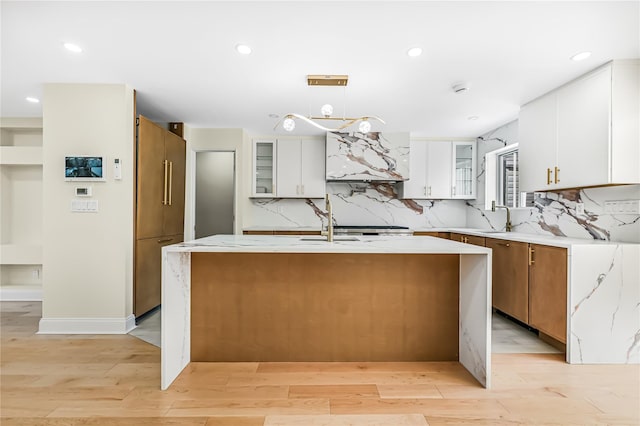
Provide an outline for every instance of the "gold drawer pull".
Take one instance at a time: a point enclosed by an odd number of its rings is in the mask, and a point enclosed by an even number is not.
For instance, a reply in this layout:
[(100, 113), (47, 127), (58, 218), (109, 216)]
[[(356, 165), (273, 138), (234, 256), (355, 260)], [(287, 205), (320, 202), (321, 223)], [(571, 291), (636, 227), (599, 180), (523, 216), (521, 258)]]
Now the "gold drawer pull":
[(535, 250), (531, 247), (529, 247), (529, 261), (528, 263), (530, 266), (534, 264), (535, 260), (534, 262), (533, 256), (535, 252)]
[(551, 180), (551, 176), (552, 170), (549, 168), (547, 168), (547, 185), (550, 185), (552, 181)]
[(510, 243), (505, 243), (499, 242), (496, 244), (501, 245), (506, 247), (510, 247)]
[(556, 184), (560, 182), (559, 175), (560, 169), (557, 167), (555, 167), (555, 182)]
[(172, 241), (173, 238), (167, 238), (165, 239), (161, 239), (156, 242), (158, 243), (162, 243)]

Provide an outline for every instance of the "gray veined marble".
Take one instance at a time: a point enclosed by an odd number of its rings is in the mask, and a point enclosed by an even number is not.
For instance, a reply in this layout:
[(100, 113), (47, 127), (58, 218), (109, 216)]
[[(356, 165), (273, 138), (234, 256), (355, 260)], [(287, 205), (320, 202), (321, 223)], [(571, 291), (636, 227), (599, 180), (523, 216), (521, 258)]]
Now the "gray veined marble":
[(390, 134), (377, 132), (363, 133), (355, 132), (351, 133), (345, 132), (327, 132), (327, 147), (326, 176), (327, 180), (365, 181), (401, 181), (409, 178), (409, 133), (396, 133)]

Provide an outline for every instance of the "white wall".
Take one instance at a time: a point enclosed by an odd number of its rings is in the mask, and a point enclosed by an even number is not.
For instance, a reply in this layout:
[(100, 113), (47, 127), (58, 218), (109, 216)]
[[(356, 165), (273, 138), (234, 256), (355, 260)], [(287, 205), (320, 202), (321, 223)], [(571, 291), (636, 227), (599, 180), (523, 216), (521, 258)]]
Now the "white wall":
[[(134, 182), (133, 171), (134, 123), (134, 101), (133, 90), (123, 85), (63, 84), (46, 84), (44, 88), (43, 111), (44, 132), (43, 137), (43, 315), (40, 325), (40, 332), (126, 332), (132, 325)], [(77, 155), (90, 154), (106, 156), (106, 182), (79, 183), (64, 181), (64, 155)], [(93, 199), (99, 201), (99, 211), (95, 213), (71, 213), (70, 206), (75, 187), (82, 184), (90, 184), (93, 189)], [(122, 180), (113, 180), (113, 160), (119, 157), (122, 165)]]
[(242, 129), (226, 129), (192, 128), (185, 126), (185, 137), (187, 144), (185, 203), (185, 240), (194, 239), (195, 214), (194, 205), (195, 177), (194, 173), (195, 167), (195, 153), (199, 151), (235, 151), (236, 155), (235, 184), (235, 210), (236, 214), (234, 226), (234, 233), (241, 233), (246, 213), (250, 211), (250, 203), (248, 198), (250, 194), (251, 182), (251, 140)]

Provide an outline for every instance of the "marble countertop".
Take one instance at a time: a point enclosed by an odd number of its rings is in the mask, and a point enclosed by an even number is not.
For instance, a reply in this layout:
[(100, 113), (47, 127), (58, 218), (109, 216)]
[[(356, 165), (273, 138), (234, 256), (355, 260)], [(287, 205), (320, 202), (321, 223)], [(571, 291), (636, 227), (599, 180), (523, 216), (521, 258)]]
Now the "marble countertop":
[[(410, 231), (417, 232), (451, 232), (505, 240), (546, 245), (565, 248), (570, 248), (576, 245), (609, 245), (632, 244), (634, 243), (609, 242), (611, 241), (581, 239), (562, 237), (550, 235), (530, 234), (515, 232), (498, 232), (486, 229), (466, 228), (415, 228)], [(251, 226), (243, 228), (244, 231), (322, 231), (319, 227), (272, 226)]]
[(217, 235), (165, 247), (162, 249), (171, 252), (255, 252), (310, 253), (398, 253), (431, 254), (488, 254), (492, 251), (486, 248), (433, 237), (393, 236), (335, 236), (334, 242), (328, 243), (324, 237), (316, 236), (223, 235)]

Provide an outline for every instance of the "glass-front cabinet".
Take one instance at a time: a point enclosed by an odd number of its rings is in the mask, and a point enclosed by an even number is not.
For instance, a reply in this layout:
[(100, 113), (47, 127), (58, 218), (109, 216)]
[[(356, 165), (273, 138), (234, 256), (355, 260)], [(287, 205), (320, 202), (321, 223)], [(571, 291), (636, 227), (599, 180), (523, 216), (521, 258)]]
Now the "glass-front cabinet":
[(276, 156), (275, 141), (267, 141), (253, 140), (253, 169), (252, 192), (252, 197), (274, 197), (276, 189), (276, 176), (275, 172), (276, 160)]
[(452, 198), (463, 199), (472, 199), (476, 197), (476, 181), (475, 177), (476, 163), (476, 142), (453, 142), (453, 175)]

